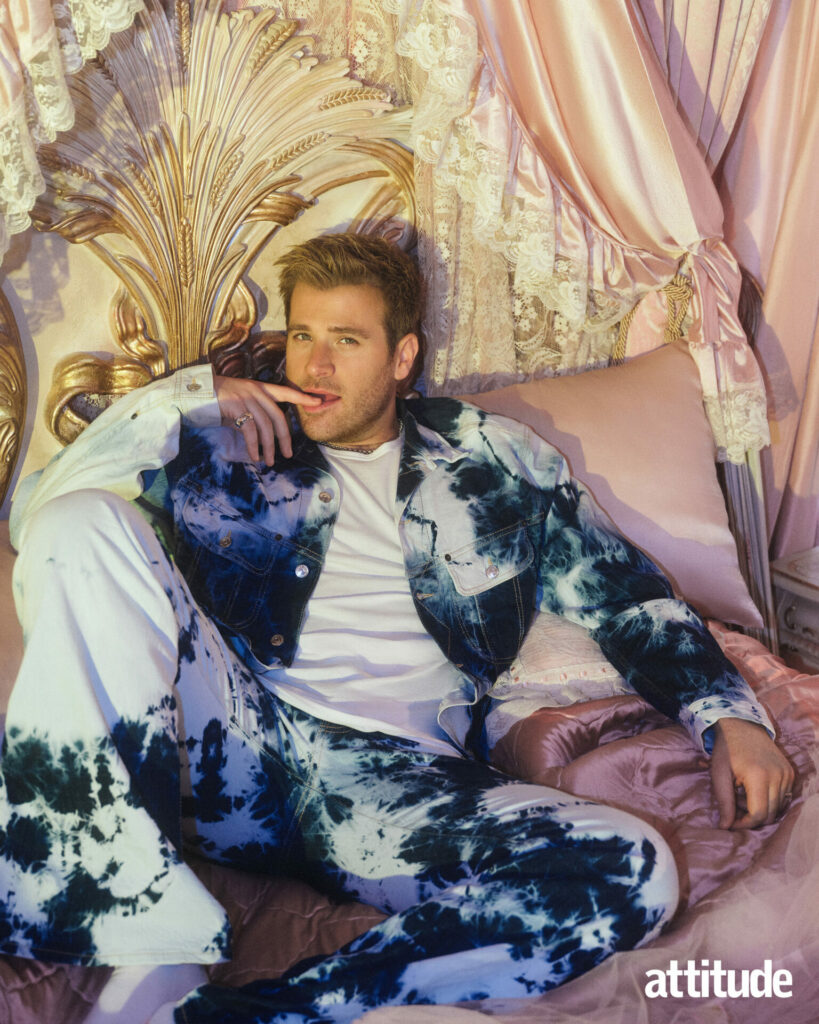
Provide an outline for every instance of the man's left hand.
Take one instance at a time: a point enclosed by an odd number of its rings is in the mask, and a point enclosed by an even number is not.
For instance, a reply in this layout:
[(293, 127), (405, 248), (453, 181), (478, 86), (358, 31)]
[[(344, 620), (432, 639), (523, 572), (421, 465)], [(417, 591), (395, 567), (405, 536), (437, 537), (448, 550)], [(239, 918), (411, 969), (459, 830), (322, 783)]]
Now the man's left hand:
[[(763, 727), (742, 719), (734, 718), (722, 718), (713, 726), (715, 735), (710, 767), (712, 783), (719, 811), (719, 827), (732, 829), (749, 828), (770, 824), (785, 810), (790, 799), (795, 776), (792, 766)], [(737, 803), (737, 791), (740, 787), (744, 792), (744, 807)]]

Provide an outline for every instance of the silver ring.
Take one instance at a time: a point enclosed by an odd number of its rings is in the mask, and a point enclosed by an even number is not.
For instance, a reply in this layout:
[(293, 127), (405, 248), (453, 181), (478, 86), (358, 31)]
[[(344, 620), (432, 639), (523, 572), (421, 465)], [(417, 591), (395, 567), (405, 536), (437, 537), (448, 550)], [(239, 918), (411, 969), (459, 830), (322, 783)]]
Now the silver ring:
[(253, 420), (253, 414), (247, 412), (240, 415), (233, 420), (235, 427), (239, 429), (248, 421)]

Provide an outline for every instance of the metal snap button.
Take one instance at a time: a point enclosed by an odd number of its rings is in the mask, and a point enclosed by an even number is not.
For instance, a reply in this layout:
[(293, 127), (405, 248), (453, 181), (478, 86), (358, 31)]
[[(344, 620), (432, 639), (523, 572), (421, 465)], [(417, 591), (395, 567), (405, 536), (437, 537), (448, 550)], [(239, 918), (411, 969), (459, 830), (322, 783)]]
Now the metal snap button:
[(326, 491), (321, 491), (318, 496), (320, 501), (324, 503), (328, 503), (333, 500), (333, 496), (332, 492)]
[(296, 576), (301, 579), (305, 578), (309, 573), (309, 569), (307, 565), (303, 564), (298, 564), (294, 571)]
[(280, 634), (274, 634), (270, 639), (271, 645), (275, 647), (281, 646), (284, 642), (284, 637)]
[(193, 380), (187, 383), (186, 387), (188, 391), (193, 392), (200, 390), (202, 386), (197, 380)]
[(499, 568), (495, 564), (491, 564), (487, 566), (485, 572), (486, 576), (491, 579), (495, 579), (499, 574)]
[(219, 546), (223, 548), (227, 548), (231, 546), (232, 542), (232, 537), (229, 531), (227, 534), (220, 538), (219, 542)]

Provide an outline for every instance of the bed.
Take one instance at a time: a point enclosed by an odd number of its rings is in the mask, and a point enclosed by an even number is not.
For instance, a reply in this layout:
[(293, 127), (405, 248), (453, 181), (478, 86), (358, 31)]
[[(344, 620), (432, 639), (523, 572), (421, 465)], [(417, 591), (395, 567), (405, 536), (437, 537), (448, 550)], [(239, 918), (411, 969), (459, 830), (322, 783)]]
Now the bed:
[[(659, 827), (677, 855), (683, 892), (681, 908), (668, 931), (642, 949), (618, 955), (569, 985), (532, 1001), (474, 1006), (388, 1008), (368, 1013), (366, 1022), (477, 1022), (487, 1014), (505, 1022), (767, 1021), (816, 1022), (819, 1003), (819, 862), (815, 847), (819, 826), (819, 679), (789, 668), (757, 639), (766, 623), (749, 591), (714, 463), (715, 451), (695, 364), (683, 344), (667, 344), (626, 363), (573, 376), (537, 380), (465, 396), (483, 407), (523, 420), (566, 453), (572, 468), (625, 534), (663, 567), (678, 593), (699, 609), (722, 648), (750, 682), (776, 722), (780, 742), (799, 774), (792, 803), (779, 823), (750, 832), (719, 831), (705, 761), (685, 732), (629, 691), (585, 635), (542, 615), (515, 664), (497, 681), (487, 725), (494, 763), (504, 771), (629, 809)], [(232, 21), (200, 4), (186, 30), (156, 3), (72, 85), (78, 109), (76, 128), (42, 155), (49, 188), (36, 213), (39, 228), (87, 249), (118, 285), (111, 305), (115, 342), (108, 351), (50, 354), (50, 385), (26, 411), (32, 364), (44, 376), (46, 355), (27, 351), (25, 332), (7, 301), (0, 310), (0, 487), (10, 487), (16, 467), (35, 468), (50, 444), (32, 437), (31, 424), (67, 444), (116, 395), (189, 363), (210, 359), (223, 372), (266, 375), (278, 360), (277, 310), (265, 310), (267, 255), (313, 232), (343, 226), (386, 234), (410, 248), (416, 241), (408, 126), (412, 111), (393, 108), (384, 93), (358, 85), (339, 61), (316, 62), (296, 23), (279, 21), (271, 11), (236, 13)], [(254, 877), (200, 861), (195, 870), (230, 911), (235, 934), (234, 959), (211, 969), (211, 980), (231, 986), (278, 974), (305, 956), (333, 950), (381, 917), (365, 905), (336, 905), (294, 880)], [(0, 1021), (80, 1023), (108, 975), (106, 969), (38, 964), (8, 957), (0, 959)], [(791, 998), (701, 996), (648, 999), (645, 972), (666, 970), (672, 960), (756, 971), (767, 961), (791, 973)], [(240, 82), (243, 64), (254, 67), (253, 88), (276, 101), (279, 137), (250, 110), (233, 138), (225, 126), (237, 112), (196, 81), (218, 62)], [(23, 648), (10, 600), (13, 554), (4, 531), (0, 536), (0, 687), (5, 699)], [(166, 97), (138, 86), (146, 55), (161, 65)], [(124, 159), (116, 143), (128, 134)]]

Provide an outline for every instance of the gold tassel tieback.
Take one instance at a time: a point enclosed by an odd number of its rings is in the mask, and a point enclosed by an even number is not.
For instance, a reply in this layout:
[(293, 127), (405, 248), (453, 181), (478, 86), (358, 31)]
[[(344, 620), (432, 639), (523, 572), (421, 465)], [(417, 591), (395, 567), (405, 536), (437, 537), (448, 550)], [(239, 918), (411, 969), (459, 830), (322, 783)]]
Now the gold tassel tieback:
[(664, 333), (664, 343), (668, 344), (678, 341), (683, 337), (682, 328), (693, 293), (692, 285), (689, 279), (683, 275), (678, 273), (663, 289), (666, 295), (668, 313), (666, 327)]
[[(667, 318), (662, 343), (667, 344), (679, 341), (683, 336), (683, 326), (693, 292), (690, 280), (678, 272), (662, 289), (666, 296), (667, 308)], [(623, 363), (626, 356), (628, 333), (638, 307), (639, 302), (620, 320), (618, 336), (611, 358), (611, 364), (618, 365)]]

